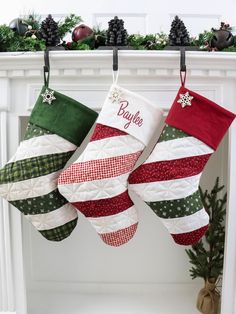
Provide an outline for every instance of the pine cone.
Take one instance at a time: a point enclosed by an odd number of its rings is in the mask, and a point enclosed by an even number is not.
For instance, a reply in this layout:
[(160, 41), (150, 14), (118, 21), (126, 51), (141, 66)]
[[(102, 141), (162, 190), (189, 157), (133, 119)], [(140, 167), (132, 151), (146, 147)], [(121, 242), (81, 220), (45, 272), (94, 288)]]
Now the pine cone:
[(171, 28), (169, 36), (169, 42), (170, 46), (189, 46), (190, 44), (190, 40), (188, 32), (182, 20), (177, 16), (176, 15), (173, 21), (172, 20)]
[(49, 16), (43, 21), (42, 21), (40, 30), (39, 31), (40, 34), (42, 39), (44, 39), (46, 43), (46, 46), (56, 46), (60, 43), (60, 39), (58, 27), (58, 23), (55, 22), (51, 15), (47, 15)]
[(128, 35), (126, 29), (124, 29), (124, 21), (116, 16), (114, 18), (108, 22), (109, 27), (106, 33), (106, 42), (105, 44), (109, 46), (126, 46), (128, 42), (127, 39)]

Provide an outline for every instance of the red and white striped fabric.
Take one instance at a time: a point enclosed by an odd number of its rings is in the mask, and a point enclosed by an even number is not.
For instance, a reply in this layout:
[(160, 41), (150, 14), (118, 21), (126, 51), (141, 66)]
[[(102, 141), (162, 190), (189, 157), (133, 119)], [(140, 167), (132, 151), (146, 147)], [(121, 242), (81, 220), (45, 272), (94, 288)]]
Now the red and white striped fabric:
[(235, 115), (202, 96), (183, 87), (181, 87), (166, 119), (166, 124), (157, 143), (149, 157), (143, 164), (133, 171), (129, 177), (129, 188), (138, 194), (152, 209), (167, 229), (177, 244), (184, 245), (191, 245), (199, 241), (208, 228), (209, 221), (209, 217), (203, 206), (198, 188), (201, 175), (206, 163), (216, 149), (235, 117)]
[(113, 84), (110, 90), (100, 114), (93, 134), (90, 141), (85, 150), (78, 159), (73, 164), (63, 171), (59, 178), (58, 187), (61, 194), (71, 203), (87, 217), (103, 241), (107, 244), (113, 246), (119, 246), (127, 242), (132, 238), (136, 231), (138, 223), (138, 217), (132, 201), (128, 195), (127, 186), (127, 179), (141, 153), (149, 141), (162, 116), (162, 111), (144, 98), (132, 92)]

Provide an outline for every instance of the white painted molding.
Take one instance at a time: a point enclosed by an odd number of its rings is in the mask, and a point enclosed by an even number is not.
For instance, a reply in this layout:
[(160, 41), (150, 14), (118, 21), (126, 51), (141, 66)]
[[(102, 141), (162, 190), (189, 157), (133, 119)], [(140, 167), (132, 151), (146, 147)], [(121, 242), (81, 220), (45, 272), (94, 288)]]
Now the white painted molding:
[[(108, 89), (108, 84), (105, 82), (99, 83), (99, 85), (93, 84), (95, 83), (89, 84), (86, 80), (86, 83), (76, 84), (62, 84), (54, 83), (53, 88), (77, 100), (98, 112), (100, 111)], [(133, 82), (133, 83), (127, 82), (124, 87), (141, 94), (145, 97), (145, 96), (152, 102), (158, 104), (165, 114), (167, 114), (171, 103), (174, 98), (179, 86), (178, 84), (170, 84), (158, 85), (151, 83), (144, 86), (143, 82), (137, 83)], [(222, 102), (221, 96), (222, 92), (221, 84), (191, 84), (187, 86), (193, 90), (202, 94), (217, 102)], [(22, 115), (27, 115), (31, 112), (42, 87), (42, 84), (28, 84), (27, 89), (27, 102), (25, 112), (20, 113)], [(22, 111), (25, 109), (22, 106)]]
[(0, 88), (1, 92), (0, 103), (0, 112), (3, 111), (8, 111), (9, 109), (9, 105), (10, 87), (10, 83), (8, 78), (0, 78)]
[[(13, 283), (12, 251), (11, 240), (11, 227), (10, 220), (9, 203), (2, 199), (0, 199), (0, 279), (0, 310), (8, 310), (13, 311), (15, 307), (15, 303)], [(7, 112), (0, 112), (0, 152), (1, 168), (7, 161)]]
[[(56, 51), (50, 52), (51, 72), (52, 77), (58, 76), (62, 77), (92, 77), (111, 76), (112, 52), (108, 51), (97, 50), (95, 51)], [(125, 76), (148, 77), (164, 77), (169, 78), (179, 76), (179, 52), (175, 51), (119, 51), (119, 65), (120, 75)], [(236, 53), (206, 52), (195, 51), (193, 52), (186, 52), (186, 63), (189, 77), (230, 78), (236, 78)], [(43, 58), (43, 52), (24, 52), (20, 53), (0, 53), (0, 77), (19, 78), (24, 77), (29, 78), (42, 76)]]

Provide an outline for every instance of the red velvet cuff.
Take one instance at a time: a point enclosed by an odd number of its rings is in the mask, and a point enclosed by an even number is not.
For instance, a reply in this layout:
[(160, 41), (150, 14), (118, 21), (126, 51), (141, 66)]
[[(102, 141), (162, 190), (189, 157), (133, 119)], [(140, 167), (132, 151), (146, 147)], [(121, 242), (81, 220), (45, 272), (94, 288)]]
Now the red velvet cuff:
[[(236, 116), (231, 112), (218, 105), (212, 101), (182, 86), (179, 90), (177, 95), (166, 119), (167, 124), (180, 129), (186, 133), (197, 138), (211, 147), (216, 150), (224, 135), (233, 121)], [(184, 94), (189, 91), (189, 95), (193, 97), (191, 101), (191, 105), (189, 105), (182, 107), (181, 103), (176, 102), (180, 99), (180, 94)]]

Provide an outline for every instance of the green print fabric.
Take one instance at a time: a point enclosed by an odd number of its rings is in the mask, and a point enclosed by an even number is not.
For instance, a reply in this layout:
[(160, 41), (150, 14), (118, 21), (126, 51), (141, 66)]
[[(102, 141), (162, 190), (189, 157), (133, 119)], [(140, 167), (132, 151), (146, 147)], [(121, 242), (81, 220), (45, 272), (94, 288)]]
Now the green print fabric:
[[(31, 114), (24, 138), (20, 144), (15, 154), (0, 171), (0, 195), (22, 212), (25, 216), (41, 234), (42, 236), (51, 241), (60, 241), (68, 237), (76, 226), (78, 217), (77, 212), (59, 192), (57, 188), (57, 180), (63, 168), (74, 152), (84, 139), (94, 123), (97, 117), (97, 113), (76, 101), (64, 95), (44, 86), (41, 91)], [(43, 101), (48, 92), (53, 93), (54, 98), (51, 102)]]

